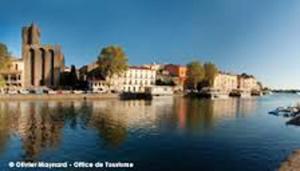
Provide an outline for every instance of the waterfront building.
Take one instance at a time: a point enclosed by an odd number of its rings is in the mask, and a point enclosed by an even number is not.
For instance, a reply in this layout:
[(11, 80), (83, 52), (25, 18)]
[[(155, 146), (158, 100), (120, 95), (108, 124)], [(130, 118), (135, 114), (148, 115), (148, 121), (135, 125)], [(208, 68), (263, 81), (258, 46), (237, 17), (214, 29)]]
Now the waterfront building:
[(213, 87), (211, 87), (217, 90), (221, 92), (220, 93), (224, 94), (228, 94), (229, 95), (232, 91), (237, 89), (238, 85), (238, 76), (234, 74), (222, 72), (219, 72), (217, 76), (215, 78), (213, 83)]
[(93, 70), (97, 68), (98, 64), (95, 62), (82, 66), (79, 70), (79, 79), (83, 81), (87, 81), (88, 79), (88, 73), (89, 73)]
[(185, 66), (173, 64), (169, 64), (165, 65), (161, 65), (161, 67), (157, 70), (156, 84), (159, 85), (166, 85), (173, 86), (175, 91), (183, 91), (185, 86), (185, 84), (187, 77), (187, 69)]
[(64, 67), (64, 57), (61, 51), (60, 46), (56, 45), (55, 46), (49, 45), (42, 45), (40, 42), (40, 34), (41, 36), (40, 30), (34, 23), (29, 26), (23, 27), (22, 32), (22, 59), (24, 63), (24, 87), (37, 87), (39, 86), (56, 87), (59, 85), (59, 81), (61, 73)]
[(187, 77), (187, 67), (185, 66), (172, 64), (168, 64), (164, 66), (164, 70), (166, 70), (169, 74), (170, 76), (174, 78), (174, 80), (173, 78), (175, 84), (177, 88), (177, 89), (182, 91), (184, 88)]
[(101, 79), (92, 79), (88, 81), (88, 85), (90, 89), (94, 92), (98, 92), (100, 93), (109, 91), (109, 86), (105, 80)]
[(247, 97), (253, 94), (259, 95), (261, 90), (261, 87), (258, 82), (254, 76), (245, 74), (237, 75), (229, 73), (219, 72), (215, 79), (214, 80), (213, 87), (211, 87), (219, 93), (217, 94), (221, 94), (228, 95), (230, 94), (234, 96), (238, 96)]
[(128, 69), (121, 77), (121, 78), (123, 82), (123, 86), (122, 91), (125, 92), (145, 92), (145, 88), (153, 86), (155, 84), (156, 76), (156, 71), (153, 69), (145, 67), (132, 66), (128, 68)]
[(253, 91), (261, 91), (260, 88), (260, 87), (257, 80), (256, 79), (253, 75), (242, 74), (238, 76), (238, 89), (243, 92), (251, 93)]
[(5, 87), (7, 88), (16, 89), (20, 88), (24, 86), (24, 64), (22, 59), (18, 59), (18, 58), (11, 57), (11, 62), (7, 69), (3, 70), (0, 71), (0, 73), (4, 79), (5, 81)]
[(108, 90), (118, 92), (135, 92), (133, 93), (141, 92), (145, 92), (145, 89), (154, 85), (155, 83), (156, 75), (156, 71), (153, 69), (147, 67), (137, 66), (131, 66), (123, 73), (119, 75), (115, 75), (110, 78), (104, 78), (99, 75), (99, 74), (88, 77), (88, 81), (89, 87), (91, 90), (100, 91), (106, 91)]

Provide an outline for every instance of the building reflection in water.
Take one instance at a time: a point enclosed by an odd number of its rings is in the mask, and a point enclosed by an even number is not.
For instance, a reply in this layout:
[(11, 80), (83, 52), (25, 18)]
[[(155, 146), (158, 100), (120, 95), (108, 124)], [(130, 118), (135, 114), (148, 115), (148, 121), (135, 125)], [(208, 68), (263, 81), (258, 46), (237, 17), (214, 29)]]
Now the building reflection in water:
[(176, 113), (178, 122), (178, 128), (181, 129), (192, 129), (190, 130), (201, 128), (208, 129), (212, 127), (214, 123), (220, 120), (229, 119), (234, 119), (237, 117), (244, 117), (250, 114), (256, 110), (256, 105), (257, 101), (253, 98), (246, 99), (232, 98), (227, 99), (207, 100), (191, 99), (179, 98), (174, 99), (174, 112)]
[(20, 103), (21, 111), (20, 116), (18, 120), (18, 124), (16, 128), (16, 131), (21, 138), (23, 146), (24, 154), (24, 158), (27, 160), (32, 160), (36, 159), (37, 155), (45, 149), (48, 148), (54, 148), (58, 147), (61, 136), (61, 130), (64, 125), (62, 115), (57, 114), (60, 107), (59, 103), (56, 104), (56, 108), (49, 107), (54, 104), (49, 103), (37, 102), (22, 103)]
[(215, 121), (227, 119), (233, 119), (237, 117), (244, 117), (253, 112), (256, 107), (256, 100), (246, 99), (208, 100), (203, 100), (165, 97), (156, 99), (152, 101), (144, 101), (140, 100), (134, 101), (105, 100), (101, 101), (8, 101), (0, 102), (0, 153), (3, 153), (11, 135), (17, 135), (21, 140), (24, 160), (36, 160), (44, 150), (53, 149), (57, 149), (64, 138), (64, 130), (70, 129), (76, 131), (76, 129), (82, 129), (87, 130), (92, 129), (97, 131), (104, 147), (118, 147), (123, 144), (131, 133), (139, 134), (137, 136), (146, 136), (159, 131), (166, 129), (174, 131), (181, 130), (192, 131), (202, 129), (208, 129), (214, 126)]

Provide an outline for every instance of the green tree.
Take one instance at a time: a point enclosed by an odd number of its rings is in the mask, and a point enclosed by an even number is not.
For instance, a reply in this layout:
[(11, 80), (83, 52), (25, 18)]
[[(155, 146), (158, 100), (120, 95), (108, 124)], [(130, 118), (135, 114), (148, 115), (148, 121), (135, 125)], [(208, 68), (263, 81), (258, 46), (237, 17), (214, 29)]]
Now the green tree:
[(10, 52), (9, 54), (8, 49), (6, 45), (2, 43), (0, 43), (0, 70), (3, 69), (5, 69), (9, 67), (11, 61), (10, 58)]
[(107, 84), (109, 88), (111, 85), (111, 78), (116, 75), (118, 76), (128, 69), (128, 60), (126, 55), (122, 48), (118, 46), (109, 46), (102, 49), (100, 54), (99, 54), (97, 62), (98, 66), (96, 70), (100, 75), (106, 79), (107, 77)]
[(6, 84), (5, 80), (1, 74), (0, 76), (0, 87), (4, 87)]
[(76, 69), (75, 65), (71, 65), (71, 71), (69, 77), (70, 81), (70, 85), (71, 84), (73, 88), (78, 84), (78, 78), (76, 73)]
[(213, 86), (214, 80), (218, 73), (218, 69), (216, 65), (215, 64), (208, 62), (210, 63), (205, 63), (204, 65), (205, 75), (205, 79), (207, 82), (209, 87)]
[(257, 84), (259, 88), (259, 89), (261, 92), (264, 88), (262, 82), (258, 81)]
[(202, 81), (205, 77), (205, 73), (203, 65), (198, 61), (193, 61), (187, 64), (187, 82), (190, 87), (193, 87), (193, 89), (197, 89), (197, 87), (198, 83)]
[(69, 72), (63, 72), (61, 75), (60, 80), (60, 84), (64, 87), (62, 88), (66, 88), (70, 89), (68, 88), (76, 89), (79, 83), (79, 82), (76, 72), (76, 67), (73, 65), (71, 65), (71, 71)]
[(98, 64), (98, 68), (100, 72), (103, 76), (111, 78), (114, 75), (119, 75), (125, 71), (128, 67), (128, 60), (126, 55), (122, 48), (118, 46), (110, 46), (103, 48), (101, 52), (98, 57), (97, 64)]
[[(9, 67), (11, 63), (11, 59), (10, 55), (11, 56), (6, 45), (2, 43), (0, 43), (0, 70), (4, 70), (8, 68), (9, 68)], [(6, 84), (4, 79), (2, 75), (0, 75), (0, 87), (4, 87), (5, 85)]]
[(8, 49), (6, 45), (2, 43), (0, 43), (0, 54), (1, 56), (5, 55), (3, 56), (8, 56), (9, 54)]

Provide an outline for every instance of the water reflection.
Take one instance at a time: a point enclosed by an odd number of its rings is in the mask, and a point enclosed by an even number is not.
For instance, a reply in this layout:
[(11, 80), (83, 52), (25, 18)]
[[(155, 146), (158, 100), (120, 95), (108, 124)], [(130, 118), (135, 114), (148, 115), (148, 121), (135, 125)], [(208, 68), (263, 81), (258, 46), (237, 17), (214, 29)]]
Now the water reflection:
[(203, 100), (179, 98), (160, 98), (152, 101), (121, 101), (117, 100), (97, 101), (14, 101), (0, 102), (0, 153), (4, 153), (9, 139), (12, 135), (16, 135), (20, 139), (22, 146), (24, 160), (37, 160), (41, 154), (47, 150), (56, 149), (60, 147), (62, 141), (68, 138), (65, 132), (69, 130), (76, 131), (80, 129), (89, 131), (96, 130), (100, 139), (98, 145), (111, 148), (117, 148), (122, 145), (131, 134), (149, 135), (154, 132), (160, 132), (165, 130), (172, 131), (195, 131), (203, 129), (206, 130), (212, 128), (219, 120), (230, 119), (234, 119), (237, 117), (244, 117), (253, 112), (256, 107), (256, 99), (247, 99), (207, 100)]
[(208, 129), (214, 126), (212, 125), (220, 120), (229, 119), (234, 119), (238, 117), (244, 117), (256, 110), (256, 103), (257, 103), (256, 99), (241, 99), (235, 98), (215, 100), (207, 100), (189, 99), (179, 98), (174, 100), (174, 111), (177, 115), (178, 123), (178, 128), (183, 129), (187, 129), (191, 130), (201, 128)]
[(16, 132), (20, 137), (23, 145), (24, 155), (24, 159), (29, 160), (35, 160), (38, 154), (46, 148), (57, 148), (61, 139), (61, 131), (64, 125), (62, 117), (63, 117), (59, 112), (60, 106), (57, 104), (57, 108), (53, 108), (51, 103), (43, 103), (32, 102), (28, 103), (20, 103), (21, 112), (17, 121), (18, 124), (16, 128)]

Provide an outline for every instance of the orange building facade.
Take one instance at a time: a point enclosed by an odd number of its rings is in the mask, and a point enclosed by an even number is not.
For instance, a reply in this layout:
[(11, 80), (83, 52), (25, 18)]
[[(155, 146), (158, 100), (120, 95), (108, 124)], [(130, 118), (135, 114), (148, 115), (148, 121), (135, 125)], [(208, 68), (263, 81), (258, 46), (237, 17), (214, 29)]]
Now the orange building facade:
[(170, 64), (166, 65), (165, 64), (164, 68), (167, 72), (168, 70), (169, 75), (176, 78), (175, 81), (175, 83), (176, 85), (181, 87), (182, 88), (179, 88), (183, 90), (187, 77), (187, 70), (186, 66)]

